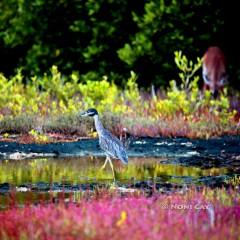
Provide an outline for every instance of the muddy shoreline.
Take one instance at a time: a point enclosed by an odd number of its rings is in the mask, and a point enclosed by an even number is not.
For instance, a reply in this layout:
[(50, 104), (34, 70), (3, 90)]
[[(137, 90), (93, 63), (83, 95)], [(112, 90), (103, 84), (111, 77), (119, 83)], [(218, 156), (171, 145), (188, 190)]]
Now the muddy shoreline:
[[(159, 138), (147, 138), (149, 137), (133, 139), (130, 143), (127, 150), (129, 157), (168, 157), (172, 163), (195, 166), (201, 166), (205, 168), (211, 167), (230, 166), (234, 166), (240, 169), (240, 136), (227, 136), (225, 137), (205, 140), (201, 139), (175, 138), (167, 138), (163, 137)], [(19, 160), (27, 158), (48, 157), (65, 157), (104, 156), (104, 154), (100, 148), (98, 143), (98, 139), (83, 139), (76, 142), (63, 142), (44, 144), (23, 144), (15, 142), (0, 142), (0, 159), (14, 159)]]

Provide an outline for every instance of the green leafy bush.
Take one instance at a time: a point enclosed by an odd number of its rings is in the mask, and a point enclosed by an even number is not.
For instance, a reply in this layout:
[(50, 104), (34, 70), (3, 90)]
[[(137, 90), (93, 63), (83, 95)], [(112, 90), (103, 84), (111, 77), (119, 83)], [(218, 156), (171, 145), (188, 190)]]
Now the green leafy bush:
[[(168, 86), (168, 76), (174, 77), (177, 73), (172, 56), (176, 49), (181, 49), (191, 55), (199, 55), (203, 53), (212, 39), (224, 37), (222, 30), (225, 22), (225, 9), (220, 1), (211, 1), (203, 0), (199, 1), (153, 0), (138, 0), (137, 4), (131, 1), (120, 0), (116, 1), (108, 0), (98, 0), (73, 1), (63, 0), (59, 1), (51, 0), (2, 0), (0, 4), (1, 11), (0, 20), (0, 39), (1, 47), (0, 51), (3, 64), (0, 65), (0, 71), (5, 73), (12, 74), (15, 68), (21, 66), (28, 75), (41, 75), (49, 70), (49, 66), (55, 65), (59, 67), (64, 75), (68, 75), (73, 71), (79, 71), (82, 80), (98, 80), (104, 75), (114, 77), (115, 82), (119, 85), (123, 84), (122, 79), (126, 79), (129, 71), (133, 70), (139, 74), (138, 83), (150, 86), (151, 83)], [(149, 84), (145, 84), (147, 79)]]

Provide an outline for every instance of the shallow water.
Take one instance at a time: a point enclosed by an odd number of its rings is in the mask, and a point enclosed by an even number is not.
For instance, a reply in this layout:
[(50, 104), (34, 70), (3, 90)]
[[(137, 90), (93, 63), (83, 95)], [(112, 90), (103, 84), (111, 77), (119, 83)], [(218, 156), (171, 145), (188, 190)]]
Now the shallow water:
[[(101, 157), (67, 157), (63, 158), (49, 158), (27, 159), (19, 161), (13, 160), (2, 160), (0, 167), (0, 183), (8, 182), (12, 185), (35, 184), (39, 182), (51, 183), (67, 181), (75, 184), (87, 182), (107, 182), (112, 180), (112, 173), (109, 165), (103, 170), (100, 169), (105, 159)], [(227, 176), (236, 173), (235, 169), (230, 167), (209, 168), (205, 169), (200, 167), (190, 166), (184, 166), (177, 164), (167, 163), (168, 158), (139, 158), (135, 157), (129, 159), (129, 163), (127, 166), (123, 165), (117, 160), (113, 160), (116, 176), (116, 180), (119, 182), (124, 182), (133, 179), (136, 181), (141, 181), (156, 178), (165, 182), (183, 183), (184, 182), (196, 181), (203, 177), (212, 176)]]
[[(132, 191), (138, 189), (145, 191), (157, 190), (163, 192), (171, 192), (184, 189), (194, 185), (200, 187), (205, 185), (213, 187), (227, 186), (228, 180), (235, 176), (240, 176), (240, 144), (239, 137), (227, 137), (218, 139), (204, 140), (191, 140), (183, 138), (172, 139), (168, 138), (141, 138), (133, 140), (128, 148), (129, 162), (127, 166), (123, 165), (119, 160), (113, 160), (116, 178), (116, 185), (124, 191)], [(28, 144), (22, 145), (14, 143), (0, 143), (0, 156), (3, 158), (0, 161), (0, 205), (6, 204), (6, 199), (8, 195), (14, 193), (23, 204), (29, 197), (38, 199), (44, 195), (49, 197), (49, 192), (54, 193), (64, 192), (74, 194), (93, 190), (97, 188), (108, 187), (113, 181), (112, 174), (109, 164), (102, 172), (100, 169), (105, 160), (96, 140), (86, 140), (75, 143), (51, 144), (46, 145)], [(13, 160), (11, 156), (15, 156), (16, 151), (26, 157), (33, 152), (38, 157), (34, 158), (17, 160)], [(55, 157), (39, 157), (44, 154)]]

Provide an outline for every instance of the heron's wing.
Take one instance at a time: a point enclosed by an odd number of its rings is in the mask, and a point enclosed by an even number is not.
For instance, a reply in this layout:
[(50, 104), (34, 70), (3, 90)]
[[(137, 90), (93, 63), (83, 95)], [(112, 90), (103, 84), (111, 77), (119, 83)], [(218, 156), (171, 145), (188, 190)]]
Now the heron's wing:
[(100, 147), (110, 156), (120, 159), (124, 164), (126, 164), (128, 163), (128, 159), (125, 148), (124, 147), (121, 141), (109, 132), (107, 131), (105, 131), (99, 138)]

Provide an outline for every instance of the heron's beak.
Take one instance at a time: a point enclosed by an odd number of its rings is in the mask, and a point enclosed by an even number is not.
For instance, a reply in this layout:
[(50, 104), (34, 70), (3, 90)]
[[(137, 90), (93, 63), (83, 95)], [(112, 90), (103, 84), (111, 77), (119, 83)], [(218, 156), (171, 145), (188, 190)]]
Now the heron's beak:
[(88, 113), (85, 111), (84, 111), (80, 113), (80, 116), (85, 117), (83, 116), (88, 116)]

